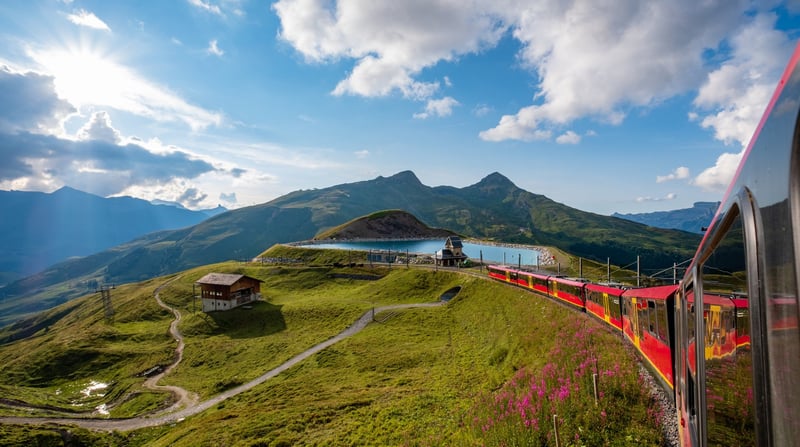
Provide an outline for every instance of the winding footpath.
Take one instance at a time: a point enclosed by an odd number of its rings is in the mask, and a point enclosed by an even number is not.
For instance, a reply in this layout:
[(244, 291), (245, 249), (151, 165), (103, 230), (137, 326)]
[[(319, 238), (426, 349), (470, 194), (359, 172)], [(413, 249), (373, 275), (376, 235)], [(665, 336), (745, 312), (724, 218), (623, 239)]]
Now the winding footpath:
[(35, 425), (45, 424), (72, 425), (94, 430), (113, 431), (125, 431), (176, 423), (188, 417), (202, 412), (230, 398), (253, 388), (289, 369), (306, 359), (319, 352), (361, 331), (373, 320), (375, 315), (386, 311), (413, 308), (443, 306), (446, 301), (392, 305), (377, 307), (366, 312), (349, 327), (337, 335), (312, 347), (288, 360), (279, 366), (248, 382), (219, 394), (205, 401), (199, 402), (197, 395), (179, 387), (155, 384), (164, 376), (173, 370), (181, 362), (185, 344), (177, 326), (182, 319), (179, 311), (166, 305), (159, 297), (160, 290), (178, 277), (176, 277), (158, 287), (154, 292), (155, 298), (160, 306), (172, 312), (175, 317), (170, 326), (170, 333), (178, 343), (174, 362), (161, 373), (148, 379), (143, 386), (149, 389), (172, 392), (177, 398), (176, 403), (156, 415), (122, 419), (73, 418), (47, 417), (0, 417), (0, 424)]

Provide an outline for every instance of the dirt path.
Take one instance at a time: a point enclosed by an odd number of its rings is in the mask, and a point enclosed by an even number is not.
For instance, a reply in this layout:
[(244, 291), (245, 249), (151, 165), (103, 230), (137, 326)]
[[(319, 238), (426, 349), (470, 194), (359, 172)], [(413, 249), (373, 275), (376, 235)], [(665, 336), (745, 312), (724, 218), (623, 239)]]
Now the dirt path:
[(402, 304), (377, 307), (366, 312), (349, 327), (337, 335), (312, 347), (288, 360), (282, 364), (251, 381), (226, 391), (205, 401), (197, 402), (196, 396), (179, 387), (154, 385), (158, 380), (173, 369), (181, 361), (184, 343), (177, 326), (181, 317), (178, 311), (165, 305), (158, 296), (159, 290), (169, 283), (165, 283), (156, 290), (155, 294), (159, 305), (172, 311), (176, 317), (170, 327), (170, 332), (178, 342), (175, 362), (163, 372), (145, 382), (145, 386), (160, 390), (168, 390), (179, 395), (178, 401), (165, 412), (184, 407), (174, 413), (124, 419), (55, 418), (15, 417), (0, 417), (0, 424), (45, 424), (74, 425), (93, 430), (120, 431), (127, 431), (179, 422), (187, 417), (195, 415), (218, 404), (223, 401), (253, 388), (276, 376), (315, 354), (363, 330), (373, 319), (376, 314), (391, 310), (425, 307), (435, 307), (445, 305), (444, 301), (425, 303)]
[(160, 298), (160, 290), (172, 282), (180, 277), (176, 277), (159, 286), (154, 292), (154, 296), (159, 306), (173, 313), (175, 319), (171, 322), (169, 332), (177, 342), (174, 361), (162, 372), (149, 378), (143, 383), (143, 387), (149, 389), (156, 391), (167, 391), (173, 393), (176, 397), (176, 402), (168, 408), (159, 412), (158, 414), (170, 413), (181, 408), (189, 408), (197, 404), (198, 400), (198, 396), (194, 393), (189, 392), (183, 388), (169, 385), (157, 385), (157, 382), (176, 368), (182, 360), (185, 345), (183, 337), (178, 328), (182, 315), (177, 309), (169, 307)]

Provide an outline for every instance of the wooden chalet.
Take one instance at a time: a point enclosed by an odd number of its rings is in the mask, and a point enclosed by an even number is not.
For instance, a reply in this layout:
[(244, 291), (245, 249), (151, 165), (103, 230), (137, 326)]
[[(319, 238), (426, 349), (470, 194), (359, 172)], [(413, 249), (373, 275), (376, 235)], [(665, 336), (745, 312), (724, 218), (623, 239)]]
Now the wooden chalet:
[(436, 252), (434, 257), (436, 265), (447, 266), (455, 266), (464, 261), (469, 257), (463, 253), (463, 244), (459, 236), (449, 236), (445, 242), (445, 245), (443, 249)]
[(195, 282), (201, 287), (202, 308), (203, 312), (220, 311), (229, 310), (247, 303), (257, 300), (261, 298), (260, 290), (261, 280), (240, 274), (209, 273)]

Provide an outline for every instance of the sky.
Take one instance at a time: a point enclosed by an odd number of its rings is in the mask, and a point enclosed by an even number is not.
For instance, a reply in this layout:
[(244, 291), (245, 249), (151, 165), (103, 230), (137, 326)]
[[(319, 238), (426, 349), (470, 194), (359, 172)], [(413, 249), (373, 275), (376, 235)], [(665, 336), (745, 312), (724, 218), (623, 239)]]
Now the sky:
[(800, 1), (688, 0), (278, 0), (168, 0), (148, 1), (4, 0), (0, 10), (0, 189), (50, 192), (68, 186), (105, 197), (122, 195), (177, 202), (191, 209), (248, 206), (267, 202), (290, 192), (386, 177), (411, 169), (425, 185), (466, 187), (497, 171), (520, 187), (581, 210), (602, 214), (647, 212), (691, 207), (695, 201), (719, 201), (800, 37)]

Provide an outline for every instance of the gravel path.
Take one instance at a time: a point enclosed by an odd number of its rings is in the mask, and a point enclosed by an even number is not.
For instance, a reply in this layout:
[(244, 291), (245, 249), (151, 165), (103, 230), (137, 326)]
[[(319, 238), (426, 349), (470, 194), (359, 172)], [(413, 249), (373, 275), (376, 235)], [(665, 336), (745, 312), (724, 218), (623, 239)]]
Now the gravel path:
[(126, 419), (57, 418), (49, 417), (0, 417), (0, 424), (45, 424), (74, 425), (93, 430), (120, 431), (127, 431), (179, 422), (185, 418), (199, 413), (267, 381), (313, 355), (359, 332), (371, 322), (376, 314), (391, 310), (425, 307), (435, 307), (445, 305), (444, 301), (425, 303), (402, 304), (378, 307), (368, 311), (349, 327), (337, 335), (308, 349), (255, 379), (239, 386), (231, 389), (202, 402), (197, 402), (197, 396), (179, 387), (155, 385), (158, 380), (173, 369), (181, 361), (184, 343), (181, 335), (176, 326), (182, 317), (178, 311), (165, 305), (158, 296), (158, 291), (168, 284), (165, 283), (156, 290), (155, 294), (159, 305), (172, 311), (176, 318), (170, 326), (170, 332), (179, 344), (176, 350), (176, 361), (162, 373), (146, 381), (144, 386), (153, 389), (175, 392), (179, 399), (174, 405), (165, 411), (172, 411), (184, 407), (178, 411), (164, 414)]

